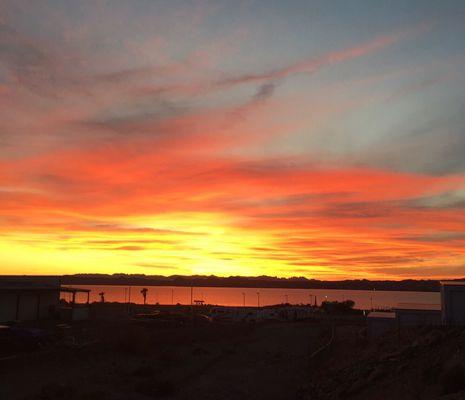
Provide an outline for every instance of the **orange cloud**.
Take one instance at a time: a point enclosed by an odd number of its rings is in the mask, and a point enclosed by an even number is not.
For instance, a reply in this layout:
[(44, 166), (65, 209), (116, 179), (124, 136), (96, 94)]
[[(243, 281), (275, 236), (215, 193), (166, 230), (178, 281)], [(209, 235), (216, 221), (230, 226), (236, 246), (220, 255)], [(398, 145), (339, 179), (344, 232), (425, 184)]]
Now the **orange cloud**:
[[(464, 184), (465, 176), (430, 176), (365, 169), (323, 169), (304, 164), (291, 166), (286, 160), (273, 159), (258, 161), (228, 158), (205, 158), (155, 154), (140, 148), (102, 147), (101, 149), (54, 153), (31, 159), (3, 163), (3, 175), (9, 187), (0, 191), (3, 221), (1, 233), (5, 242), (23, 246), (29, 241), (48, 235), (46, 242), (37, 242), (31, 247), (57, 252), (108, 251), (132, 253), (121, 257), (119, 262), (148, 263), (148, 258), (162, 254), (172, 261), (171, 267), (183, 268), (189, 273), (189, 265), (198, 265), (206, 260), (224, 267), (212, 267), (211, 272), (222, 274), (235, 268), (246, 268), (256, 274), (286, 269), (289, 276), (306, 270), (306, 275), (339, 276), (344, 273), (356, 276), (391, 276), (391, 268), (414, 266), (432, 267), (438, 263), (464, 260), (464, 238), (460, 233), (465, 221), (462, 210), (451, 204), (427, 206), (429, 198), (456, 190)], [(201, 215), (212, 216), (196, 224)], [(433, 230), (443, 235), (432, 235)], [(190, 272), (200, 272), (195, 267)]]
[[(336, 51), (330, 51), (273, 68), (247, 73), (225, 73), (216, 63), (237, 44), (227, 38), (191, 50), (179, 60), (169, 56), (169, 40), (156, 36), (142, 46), (124, 40), (124, 49), (145, 57), (153, 50), (158, 62), (136, 65), (125, 59), (114, 67), (110, 55), (105, 71), (86, 61), (98, 56), (82, 46), (36, 38), (10, 31), (0, 39), (1, 43), (14, 50), (6, 56), (5, 81), (0, 87), (1, 116), (0, 193), (0, 255), (8, 261), (1, 272), (12, 273), (118, 272), (200, 273), (226, 275), (305, 275), (309, 277), (391, 277), (414, 276), (440, 276), (443, 271), (461, 271), (465, 263), (463, 196), (464, 174), (433, 175), (380, 168), (376, 163), (355, 163), (307, 146), (316, 133), (330, 132), (334, 121), (370, 102), (371, 94), (353, 97), (344, 84), (283, 95), (280, 87), (297, 74), (311, 75), (325, 68), (370, 55), (429, 29), (422, 25)], [(185, 32), (193, 32), (211, 10), (199, 9)], [(269, 145), (288, 145), (295, 133), (305, 137), (295, 145), (279, 151)]]

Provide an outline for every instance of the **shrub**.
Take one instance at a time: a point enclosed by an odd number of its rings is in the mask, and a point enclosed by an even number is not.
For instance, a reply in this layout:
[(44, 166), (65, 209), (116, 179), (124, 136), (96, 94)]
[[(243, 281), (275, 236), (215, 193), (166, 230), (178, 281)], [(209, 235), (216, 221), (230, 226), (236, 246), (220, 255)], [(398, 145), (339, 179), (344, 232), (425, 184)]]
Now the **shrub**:
[(336, 301), (324, 301), (321, 305), (321, 307), (325, 312), (330, 313), (354, 313), (355, 310), (353, 310), (354, 305), (355, 305), (354, 301), (350, 300), (346, 300), (342, 302)]

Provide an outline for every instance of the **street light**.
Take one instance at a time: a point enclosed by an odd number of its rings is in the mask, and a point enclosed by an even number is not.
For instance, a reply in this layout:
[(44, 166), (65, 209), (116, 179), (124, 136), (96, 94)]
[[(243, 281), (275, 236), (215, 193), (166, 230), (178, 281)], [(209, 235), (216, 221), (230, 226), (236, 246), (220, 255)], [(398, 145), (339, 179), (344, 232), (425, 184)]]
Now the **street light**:
[(246, 297), (245, 292), (242, 292), (243, 300), (243, 307), (245, 307), (246, 303)]
[(257, 294), (257, 302), (259, 308), (260, 306), (260, 293), (259, 292), (255, 293)]

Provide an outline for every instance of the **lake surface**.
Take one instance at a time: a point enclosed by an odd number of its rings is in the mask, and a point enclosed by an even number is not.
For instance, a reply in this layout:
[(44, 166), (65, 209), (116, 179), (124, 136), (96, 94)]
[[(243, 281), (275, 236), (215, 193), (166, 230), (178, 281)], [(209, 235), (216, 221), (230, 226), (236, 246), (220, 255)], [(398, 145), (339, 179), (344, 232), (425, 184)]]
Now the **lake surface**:
[[(326, 300), (333, 301), (354, 300), (356, 308), (363, 309), (382, 308), (391, 308), (396, 306), (400, 303), (440, 304), (440, 292), (375, 291), (357, 290), (311, 289), (252, 288), (195, 287), (192, 290), (192, 300), (202, 300), (207, 304), (231, 306), (262, 306), (278, 304), (287, 302), (293, 304), (314, 304), (316, 299), (317, 305)], [(191, 288), (175, 286), (130, 286), (90, 285), (72, 285), (73, 287), (90, 289), (90, 302), (100, 301), (99, 293), (104, 292), (105, 302), (130, 302), (143, 304), (143, 297), (140, 290), (144, 287), (148, 288), (147, 304), (191, 304)], [(82, 293), (77, 296), (77, 301), (86, 301), (87, 295)], [(64, 293), (63, 298), (69, 300), (69, 294)]]

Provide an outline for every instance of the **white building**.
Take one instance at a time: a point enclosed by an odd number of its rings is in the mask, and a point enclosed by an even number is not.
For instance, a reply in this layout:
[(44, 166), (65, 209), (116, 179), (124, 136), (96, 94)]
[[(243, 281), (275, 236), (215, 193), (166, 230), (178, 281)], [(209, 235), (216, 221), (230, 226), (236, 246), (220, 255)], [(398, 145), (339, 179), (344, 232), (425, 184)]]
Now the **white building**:
[(461, 325), (465, 324), (465, 282), (461, 281), (445, 281), (441, 283), (442, 318), (443, 323), (447, 325)]
[(399, 303), (397, 307), (393, 309), (396, 315), (397, 324), (399, 328), (421, 326), (434, 326), (441, 325), (441, 304), (406, 303)]
[(396, 319), (396, 314), (393, 312), (370, 312), (367, 318), (367, 322), (368, 336), (371, 338), (377, 337), (394, 330), (397, 328)]
[(441, 316), (441, 304), (400, 303), (390, 312), (369, 312), (367, 319), (368, 337), (376, 337), (390, 331), (421, 326), (436, 326), (441, 325), (442, 321)]

